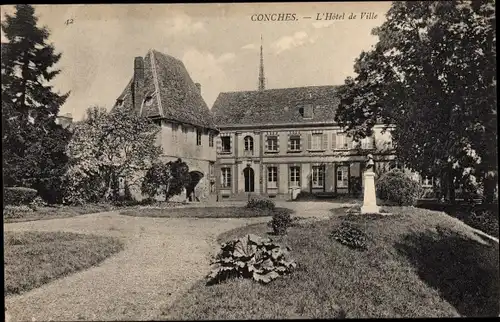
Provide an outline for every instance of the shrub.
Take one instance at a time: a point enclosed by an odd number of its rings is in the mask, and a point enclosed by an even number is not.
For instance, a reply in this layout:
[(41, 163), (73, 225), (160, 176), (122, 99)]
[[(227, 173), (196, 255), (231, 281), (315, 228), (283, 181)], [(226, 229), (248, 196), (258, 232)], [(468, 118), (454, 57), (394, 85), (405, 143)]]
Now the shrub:
[(397, 169), (388, 172), (382, 175), (376, 184), (376, 189), (378, 197), (385, 202), (401, 206), (414, 206), (419, 198), (420, 198), (422, 191), (421, 185), (417, 182), (409, 177), (401, 171)]
[(37, 194), (37, 190), (29, 188), (21, 187), (5, 187), (4, 190), (4, 203), (7, 205), (29, 205), (35, 198)]
[(189, 168), (187, 164), (180, 159), (175, 160), (177, 161), (163, 162), (159, 162), (155, 163), (149, 168), (144, 177), (141, 188), (141, 192), (148, 197), (153, 198), (156, 196), (164, 195), (166, 202), (171, 197), (182, 193), (185, 187), (190, 183)]
[(26, 215), (25, 214), (33, 212), (33, 209), (26, 205), (19, 205), (21, 206), (13, 205), (6, 205), (4, 209), (3, 210), (3, 215), (4, 219), (15, 219), (22, 218)]
[(38, 196), (33, 199), (33, 201), (28, 206), (34, 210), (35, 210), (41, 207), (47, 206), (47, 204), (43, 199), (42, 197)]
[(296, 263), (288, 258), (290, 249), (287, 247), (284, 249), (269, 238), (265, 239), (253, 234), (250, 234), (244, 237), (230, 241), (221, 245), (221, 249), (212, 262), (215, 266), (211, 273), (207, 276), (209, 284), (219, 283), (229, 278), (250, 278), (261, 283), (266, 284), (279, 277), (285, 274), (291, 273), (296, 267)]
[(359, 229), (348, 222), (342, 222), (339, 227), (335, 228), (330, 236), (342, 244), (354, 249), (367, 250), (367, 237), (365, 233)]
[(274, 210), (275, 208), (275, 204), (272, 200), (264, 198), (258, 198), (252, 197), (247, 203), (247, 207), (250, 208), (256, 208), (263, 209)]
[(274, 212), (273, 215), (272, 219), (268, 224), (273, 230), (274, 234), (278, 235), (282, 235), (286, 234), (288, 228), (292, 225), (293, 221), (291, 217), (290, 212), (285, 209), (281, 209)]

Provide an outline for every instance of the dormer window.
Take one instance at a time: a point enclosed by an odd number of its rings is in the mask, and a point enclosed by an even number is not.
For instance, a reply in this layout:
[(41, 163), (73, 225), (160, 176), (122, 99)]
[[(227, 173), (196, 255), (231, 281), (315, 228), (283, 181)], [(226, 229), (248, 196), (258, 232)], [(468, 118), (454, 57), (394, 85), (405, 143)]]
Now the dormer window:
[(309, 119), (313, 118), (313, 105), (311, 104), (309, 104), (304, 106), (304, 110), (303, 117), (307, 119)]
[(299, 108), (299, 112), (301, 116), (305, 119), (312, 119), (313, 117), (313, 106), (312, 104), (308, 104), (301, 107)]
[(152, 97), (153, 96), (149, 95), (147, 97), (146, 95), (144, 102), (144, 106), (151, 106), (153, 99), (152, 101)]
[(122, 107), (123, 105), (123, 99), (117, 99), (116, 102), (116, 106), (118, 107)]

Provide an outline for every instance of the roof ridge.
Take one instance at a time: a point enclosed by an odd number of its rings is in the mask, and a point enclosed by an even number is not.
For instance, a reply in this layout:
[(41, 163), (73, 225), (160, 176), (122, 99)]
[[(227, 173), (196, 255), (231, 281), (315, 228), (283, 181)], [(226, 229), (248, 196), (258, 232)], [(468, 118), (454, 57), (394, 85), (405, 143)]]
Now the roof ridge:
[(314, 88), (327, 87), (336, 88), (341, 86), (343, 85), (309, 85), (307, 86), (286, 87), (282, 88), (267, 88), (263, 90), (250, 90), (234, 91), (220, 92), (220, 94), (237, 93), (243, 93), (262, 92), (267, 92), (281, 90), (290, 90), (304, 88)]

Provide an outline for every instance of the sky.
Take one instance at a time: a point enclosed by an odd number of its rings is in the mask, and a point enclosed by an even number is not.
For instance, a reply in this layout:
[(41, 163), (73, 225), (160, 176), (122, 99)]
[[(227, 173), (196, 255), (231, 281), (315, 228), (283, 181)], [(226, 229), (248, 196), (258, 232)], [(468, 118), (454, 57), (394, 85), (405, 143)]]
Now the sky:
[[(361, 52), (369, 50), (377, 41), (377, 37), (371, 35), (371, 30), (384, 22), (390, 2), (347, 2), (321, 3), (171, 4), (113, 4), (85, 5), (34, 5), (39, 26), (46, 26), (50, 32), (49, 43), (53, 43), (57, 51), (63, 55), (56, 67), (62, 71), (51, 83), (57, 91), (71, 93), (66, 103), (61, 107), (60, 114), (71, 113), (76, 121), (82, 119), (88, 107), (97, 105), (110, 109), (132, 76), (134, 56), (145, 56), (149, 49), (154, 49), (182, 60), (193, 80), (201, 84), (203, 97), (210, 109), (220, 92), (256, 90), (258, 85), (259, 53), (262, 35), (266, 88), (280, 88), (306, 86), (343, 84), (346, 76), (354, 76), (353, 68), (354, 62)], [(257, 18), (281, 13), (294, 15), (295, 21), (253, 21)], [(15, 11), (13, 6), (1, 5), (2, 22), (6, 13), (11, 14)], [(7, 41), (2, 31), (2, 42)], [(351, 13), (357, 16), (348, 20)], [(327, 16), (335, 19), (326, 21)]]

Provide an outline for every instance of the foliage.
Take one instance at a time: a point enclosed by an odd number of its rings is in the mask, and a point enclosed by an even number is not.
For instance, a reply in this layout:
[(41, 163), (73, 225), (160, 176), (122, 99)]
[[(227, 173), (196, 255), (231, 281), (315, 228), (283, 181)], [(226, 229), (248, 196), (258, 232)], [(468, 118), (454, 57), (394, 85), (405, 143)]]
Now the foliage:
[(275, 205), (274, 201), (270, 200), (271, 199), (256, 197), (252, 197), (247, 203), (247, 207), (250, 208), (255, 208), (273, 210), (275, 209)]
[(7, 219), (16, 219), (25, 217), (28, 213), (29, 214), (33, 212), (33, 208), (27, 205), (5, 205), (3, 211), (3, 215), (4, 221)]
[(62, 198), (60, 187), (62, 175), (66, 169), (67, 158), (65, 154), (65, 149), (71, 135), (68, 130), (55, 123), (56, 117), (69, 94), (57, 94), (49, 84), (61, 71), (53, 68), (61, 58), (61, 54), (56, 54), (53, 44), (47, 44), (50, 32), (44, 27), (38, 27), (34, 9), (31, 5), (16, 5), (15, 15), (5, 15), (5, 19), (2, 23), (2, 30), (8, 42), (2, 45), (1, 76), (2, 96), (2, 131), (4, 184), (10, 186), (27, 186), (37, 189), (41, 197), (50, 203), (60, 202)]
[(416, 1), (394, 2), (387, 14), (387, 21), (371, 32), (380, 39), (371, 51), (361, 53), (354, 66), (356, 77), (346, 79), (345, 84), (340, 90), (341, 102), (335, 119), (356, 138), (362, 138), (371, 134), (375, 123), (389, 124), (397, 156), (409, 168), (422, 174), (439, 178), (449, 199), (454, 200), (453, 194), (456, 185), (462, 185), (472, 176), (483, 187), (486, 201), (491, 200), (497, 176), (496, 51), (496, 20), (493, 0), (476, 1), (438, 1), (426, 2)]
[(157, 135), (159, 131), (159, 127), (146, 118), (138, 115), (133, 111), (121, 107), (108, 114), (104, 108), (94, 107), (87, 110), (87, 116), (85, 120), (75, 125), (73, 137), (68, 146), (68, 154), (70, 158), (70, 166), (65, 175), (65, 182), (66, 188), (65, 201), (69, 203), (99, 202), (103, 200), (116, 200), (119, 194), (118, 187), (118, 182), (121, 177), (125, 186), (137, 185), (136, 179), (139, 171), (146, 171), (158, 158), (161, 153), (161, 148), (155, 145)]
[(423, 189), (419, 183), (412, 179), (403, 172), (397, 169), (394, 169), (384, 174), (376, 183), (376, 189), (378, 198), (389, 203), (401, 206), (411, 206), (416, 205), (417, 201), (423, 193)]
[(221, 245), (221, 249), (212, 263), (216, 266), (208, 276), (209, 283), (219, 283), (229, 278), (241, 277), (242, 278), (250, 278), (258, 282), (266, 284), (279, 277), (285, 274), (291, 273), (296, 267), (296, 263), (288, 258), (288, 254), (289, 248), (283, 249), (280, 245), (273, 243), (270, 238), (265, 239), (253, 234), (249, 234), (244, 237), (230, 241)]
[(342, 222), (336, 229), (334, 229), (330, 236), (337, 241), (342, 244), (354, 249), (367, 250), (367, 237), (365, 233), (355, 226), (349, 222)]
[(180, 159), (175, 160), (177, 161), (161, 162), (156, 162), (147, 171), (142, 182), (141, 191), (150, 198), (154, 198), (155, 196), (164, 195), (166, 201), (172, 196), (179, 195), (190, 182), (189, 168), (188, 168), (187, 164)]
[(293, 222), (289, 211), (286, 211), (286, 209), (281, 209), (273, 212), (273, 216), (271, 222), (270, 220), (269, 225), (273, 230), (274, 234), (278, 235), (282, 235), (286, 234), (287, 231), (290, 226), (292, 226)]
[(4, 191), (4, 204), (9, 205), (28, 205), (34, 200), (37, 195), (37, 191), (34, 189), (23, 187), (5, 187), (3, 191)]
[(33, 210), (37, 210), (38, 208), (47, 206), (47, 203), (39, 196), (37, 196), (30, 202), (29, 207), (33, 209)]

